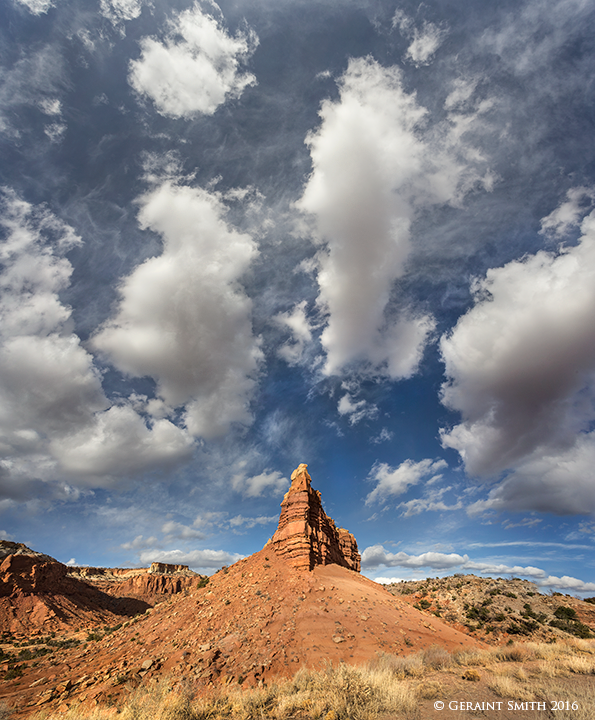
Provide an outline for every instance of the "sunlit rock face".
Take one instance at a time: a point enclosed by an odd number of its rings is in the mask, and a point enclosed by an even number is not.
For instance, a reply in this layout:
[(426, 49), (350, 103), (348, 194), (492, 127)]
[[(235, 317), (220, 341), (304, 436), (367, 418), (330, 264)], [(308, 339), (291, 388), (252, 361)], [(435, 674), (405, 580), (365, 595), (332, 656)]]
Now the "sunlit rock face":
[(292, 567), (302, 570), (312, 570), (315, 566), (334, 564), (359, 572), (362, 564), (356, 541), (353, 535), (343, 528), (337, 528), (333, 520), (327, 516), (322, 506), (320, 492), (311, 488), (311, 480), (306, 464), (300, 464), (291, 477), (292, 483), (281, 504), (282, 509), (277, 530), (269, 542), (278, 554)]

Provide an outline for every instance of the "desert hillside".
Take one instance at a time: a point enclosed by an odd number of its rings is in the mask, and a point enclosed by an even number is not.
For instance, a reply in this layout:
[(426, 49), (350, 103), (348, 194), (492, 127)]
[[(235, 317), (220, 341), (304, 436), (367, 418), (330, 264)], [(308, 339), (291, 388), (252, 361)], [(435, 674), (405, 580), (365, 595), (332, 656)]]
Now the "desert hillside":
[[(549, 640), (567, 638), (570, 625), (588, 635), (592, 606), (573, 599), (541, 596), (529, 583), (464, 577), (382, 586), (360, 575), (360, 556), (355, 538), (326, 515), (305, 465), (300, 465), (284, 498), (277, 530), (263, 549), (206, 579), (182, 566), (155, 565), (144, 569), (69, 568), (52, 559), (16, 544), (5, 544), (0, 576), (2, 639), (0, 662), (0, 698), (22, 718), (41, 710), (64, 713), (70, 708), (121, 707), (130, 695), (161, 683), (201, 697), (219, 689), (268, 688), (283, 680), (290, 682), (297, 672), (326, 672), (324, 668), (382, 663), (401, 668), (422, 661), (431, 666), (436, 659), (488, 652), (488, 643), (511, 643), (511, 639), (541, 637)], [(566, 610), (563, 627), (551, 622), (560, 619), (559, 606), (577, 612), (578, 621)]]
[(524, 579), (482, 578), (471, 575), (458, 576), (403, 582), (385, 586), (390, 592), (431, 616), (439, 617), (449, 624), (490, 644), (501, 644), (510, 640), (525, 639), (550, 642), (571, 636), (582, 638), (595, 637), (595, 597), (586, 601), (556, 592), (549, 594), (540, 593), (536, 585)]

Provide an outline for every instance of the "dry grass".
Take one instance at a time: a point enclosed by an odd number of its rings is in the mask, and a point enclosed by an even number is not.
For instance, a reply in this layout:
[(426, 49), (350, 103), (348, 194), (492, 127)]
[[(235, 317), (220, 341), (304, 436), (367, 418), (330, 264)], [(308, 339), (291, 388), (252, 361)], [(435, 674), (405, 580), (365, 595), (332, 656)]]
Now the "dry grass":
[(524, 702), (531, 701), (536, 699), (535, 694), (526, 684), (520, 682), (514, 678), (509, 676), (497, 676), (488, 683), (488, 688), (492, 690), (496, 695), (502, 698), (516, 700)]
[[(301, 670), (290, 680), (251, 690), (221, 688), (204, 697), (193, 697), (191, 685), (174, 687), (162, 682), (139, 690), (118, 710), (106, 708), (86, 711), (72, 707), (65, 715), (37, 714), (32, 720), (141, 720), (374, 720), (389, 716), (395, 720), (416, 720), (422, 717), (423, 702), (430, 706), (434, 699), (447, 700), (454, 693), (460, 692), (461, 677), (476, 681), (486, 695), (521, 702), (552, 700), (578, 702), (578, 708), (562, 706), (554, 713), (559, 720), (592, 720), (595, 701), (595, 684), (582, 677), (595, 674), (595, 642), (573, 641), (551, 645), (528, 643), (481, 651), (458, 652), (451, 656), (438, 646), (405, 658), (381, 653), (366, 666), (330, 665), (321, 671)], [(560, 678), (556, 684), (551, 678)]]
[(556, 709), (551, 713), (557, 720), (593, 720), (595, 703), (595, 691), (593, 686), (585, 687), (574, 687), (570, 693), (568, 688), (563, 686), (550, 685), (547, 689), (543, 691), (543, 697), (550, 698), (549, 706), (551, 707), (551, 700), (556, 701), (557, 705)]

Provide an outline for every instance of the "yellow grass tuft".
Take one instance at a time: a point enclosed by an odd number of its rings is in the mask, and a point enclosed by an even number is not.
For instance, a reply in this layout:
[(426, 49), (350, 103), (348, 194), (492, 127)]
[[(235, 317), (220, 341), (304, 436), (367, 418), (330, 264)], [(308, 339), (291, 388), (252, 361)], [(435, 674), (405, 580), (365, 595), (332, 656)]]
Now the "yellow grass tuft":
[(526, 685), (521, 683), (512, 677), (508, 676), (497, 676), (488, 683), (488, 688), (501, 698), (510, 699), (521, 701), (531, 701), (535, 699), (535, 694)]

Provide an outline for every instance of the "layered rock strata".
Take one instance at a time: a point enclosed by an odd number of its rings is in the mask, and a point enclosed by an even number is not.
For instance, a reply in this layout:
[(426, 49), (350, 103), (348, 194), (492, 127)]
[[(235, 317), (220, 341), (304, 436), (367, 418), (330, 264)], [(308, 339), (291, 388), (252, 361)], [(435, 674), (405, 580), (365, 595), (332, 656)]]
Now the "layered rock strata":
[(123, 618), (142, 613), (166, 597), (201, 588), (208, 579), (189, 570), (187, 566), (155, 563), (149, 568), (102, 568), (66, 566), (48, 555), (36, 552), (19, 543), (0, 541), (0, 626), (2, 630), (20, 635), (29, 635), (39, 632), (62, 631), (96, 623), (107, 625), (119, 624)]
[(333, 520), (327, 516), (322, 506), (320, 492), (311, 488), (311, 480), (306, 464), (300, 464), (291, 477), (292, 483), (281, 504), (282, 509), (277, 530), (269, 543), (280, 557), (293, 567), (300, 570), (312, 570), (318, 565), (336, 564), (356, 572), (360, 572), (361, 560), (356, 541), (353, 535), (343, 528), (337, 528)]
[(155, 573), (162, 574), (166, 574), (187, 573), (191, 572), (188, 565), (174, 564), (169, 564), (157, 562), (153, 562), (150, 567), (148, 571), (151, 574)]

